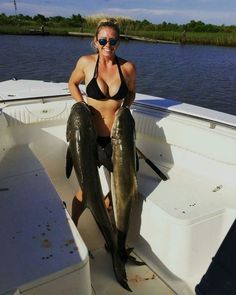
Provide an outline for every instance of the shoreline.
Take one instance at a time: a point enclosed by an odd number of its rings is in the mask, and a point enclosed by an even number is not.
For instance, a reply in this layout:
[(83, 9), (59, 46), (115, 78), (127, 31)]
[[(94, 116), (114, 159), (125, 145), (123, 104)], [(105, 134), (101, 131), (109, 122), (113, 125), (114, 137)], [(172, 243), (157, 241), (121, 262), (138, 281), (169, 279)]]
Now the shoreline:
[[(181, 37), (181, 32), (175, 31), (138, 31), (136, 32), (127, 32), (127, 34), (121, 34), (121, 39), (128, 41), (136, 41), (154, 43), (164, 44), (183, 45), (202, 45), (217, 46), (232, 47), (236, 47), (236, 35), (227, 33), (222, 34), (214, 33), (216, 34), (199, 32), (197, 33), (187, 32), (184, 41)], [(0, 35), (23, 35), (30, 36), (28, 35), (49, 36), (70, 36), (83, 38), (84, 37), (93, 37), (94, 33), (89, 32), (71, 31), (66, 28), (56, 28), (48, 27), (43, 30), (39, 28), (31, 27), (27, 27), (5, 26), (0, 28)]]
[[(123, 34), (121, 34), (120, 37), (125, 40), (128, 41), (132, 40), (136, 41), (140, 41), (154, 43), (174, 44), (180, 44), (180, 42), (164, 40), (153, 39), (144, 37), (135, 36)], [(77, 32), (68, 32), (69, 37), (70, 36), (85, 37), (92, 37), (95, 35), (91, 33)]]

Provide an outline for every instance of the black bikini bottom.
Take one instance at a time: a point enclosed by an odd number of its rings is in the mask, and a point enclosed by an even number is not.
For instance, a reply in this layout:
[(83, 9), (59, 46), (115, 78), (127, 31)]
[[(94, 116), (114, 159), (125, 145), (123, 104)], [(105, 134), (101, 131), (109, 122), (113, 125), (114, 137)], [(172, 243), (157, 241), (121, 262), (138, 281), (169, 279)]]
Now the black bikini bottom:
[(112, 172), (113, 170), (112, 157), (112, 149), (111, 140), (110, 136), (105, 137), (99, 136), (97, 138), (97, 149), (98, 163), (98, 167), (102, 166), (102, 165), (107, 168), (109, 172)]
[[(105, 137), (99, 136), (97, 138), (97, 149), (98, 163), (98, 167), (102, 166), (102, 165), (107, 168), (109, 172), (112, 172), (113, 170), (112, 155), (112, 149), (111, 140), (110, 136)], [(139, 168), (139, 161), (137, 153), (136, 154), (136, 169), (138, 172)]]

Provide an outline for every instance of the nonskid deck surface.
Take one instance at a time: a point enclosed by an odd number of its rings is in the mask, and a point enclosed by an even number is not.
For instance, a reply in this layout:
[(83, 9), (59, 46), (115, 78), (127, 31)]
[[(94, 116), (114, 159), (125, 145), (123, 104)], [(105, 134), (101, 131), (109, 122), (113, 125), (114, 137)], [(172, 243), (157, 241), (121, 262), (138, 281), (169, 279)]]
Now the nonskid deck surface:
[[(173, 295), (175, 294), (147, 265), (141, 266), (137, 266), (128, 261), (126, 267), (128, 283), (133, 292), (131, 293), (121, 287), (116, 280), (112, 265), (111, 255), (104, 249), (104, 240), (89, 210), (86, 210), (81, 217), (79, 221), (78, 229), (90, 252), (90, 263), (92, 284), (94, 295), (108, 295), (112, 294), (117, 295), (131, 294), (138, 295), (144, 294), (153, 295), (159, 294), (162, 295)], [(140, 258), (136, 256), (137, 259), (140, 260)], [(132, 255), (136, 255), (133, 252)]]

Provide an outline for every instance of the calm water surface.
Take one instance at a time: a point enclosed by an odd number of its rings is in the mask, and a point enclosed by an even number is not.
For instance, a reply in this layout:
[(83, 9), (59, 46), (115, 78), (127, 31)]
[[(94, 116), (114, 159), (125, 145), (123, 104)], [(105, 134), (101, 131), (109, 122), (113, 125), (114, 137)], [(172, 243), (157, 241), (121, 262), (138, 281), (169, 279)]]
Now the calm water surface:
[[(157, 44), (138, 42), (133, 41), (128, 43), (123, 40), (117, 54), (122, 57), (132, 61), (136, 64), (138, 76), (137, 79), (137, 92), (168, 98), (180, 100), (189, 103), (225, 112), (236, 115), (236, 48), (208, 46), (188, 45), (183, 46), (179, 45)], [(78, 56), (92, 52), (90, 44), (91, 38), (62, 37), (46, 36), (28, 36), (0, 35), (0, 81), (11, 79), (15, 77), (19, 79), (34, 79), (48, 81), (63, 82), (67, 82)]]

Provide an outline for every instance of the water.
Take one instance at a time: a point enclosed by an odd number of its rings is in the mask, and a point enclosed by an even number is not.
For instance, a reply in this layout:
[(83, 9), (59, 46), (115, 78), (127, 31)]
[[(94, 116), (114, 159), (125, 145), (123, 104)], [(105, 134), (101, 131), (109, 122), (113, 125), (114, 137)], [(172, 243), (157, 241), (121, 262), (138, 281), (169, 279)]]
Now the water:
[[(168, 98), (180, 100), (189, 103), (217, 110), (236, 115), (236, 48), (210, 46), (188, 45), (183, 46), (179, 45), (145, 43), (132, 41), (132, 42), (123, 41), (117, 54), (122, 57), (132, 61), (136, 64), (137, 72), (137, 92)], [(0, 81), (11, 79), (16, 76), (19, 79), (34, 79), (47, 81), (64, 82), (68, 81), (71, 72), (79, 56), (92, 52), (90, 44), (91, 38), (64, 37), (44, 36), (28, 36), (0, 35)]]

